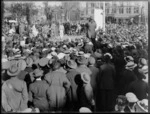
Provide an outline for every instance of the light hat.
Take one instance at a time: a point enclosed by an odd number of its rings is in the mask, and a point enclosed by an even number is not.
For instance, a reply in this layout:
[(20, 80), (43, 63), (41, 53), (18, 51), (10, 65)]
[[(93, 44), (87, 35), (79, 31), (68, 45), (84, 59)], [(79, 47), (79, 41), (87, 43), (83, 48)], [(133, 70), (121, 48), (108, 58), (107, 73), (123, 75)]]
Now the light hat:
[(113, 59), (112, 55), (109, 53), (105, 53), (104, 56), (108, 55), (110, 58), (111, 59)]
[(60, 53), (57, 55), (58, 59), (63, 59), (64, 58), (66, 54), (62, 53)]
[(83, 82), (87, 84), (90, 83), (91, 79), (88, 73), (84, 72), (82, 73), (81, 74), (81, 78)]
[(13, 62), (7, 71), (7, 74), (10, 76), (17, 76), (21, 71), (21, 70), (17, 61), (14, 61), (14, 64)]
[(144, 99), (142, 100), (137, 102), (137, 105), (135, 106), (136, 108), (136, 112), (148, 112), (148, 99)]
[(27, 65), (25, 61), (26, 60), (18, 60), (19, 66), (21, 69), (21, 70), (25, 70), (25, 69)]
[(48, 58), (41, 58), (39, 61), (39, 65), (42, 67), (46, 66), (48, 64), (49, 60)]
[(85, 107), (81, 107), (79, 110), (80, 113), (92, 113), (92, 112), (89, 108)]
[(68, 61), (67, 62), (67, 66), (71, 68), (76, 69), (77, 67), (77, 65), (75, 61), (71, 60), (70, 60)]
[(125, 93), (127, 94), (125, 95), (128, 101), (128, 102), (133, 103), (137, 102), (138, 101), (139, 101), (137, 97), (134, 93), (130, 92), (127, 92), (129, 93)]
[(138, 65), (131, 61), (127, 63), (125, 67), (127, 68), (125, 69), (133, 69)]

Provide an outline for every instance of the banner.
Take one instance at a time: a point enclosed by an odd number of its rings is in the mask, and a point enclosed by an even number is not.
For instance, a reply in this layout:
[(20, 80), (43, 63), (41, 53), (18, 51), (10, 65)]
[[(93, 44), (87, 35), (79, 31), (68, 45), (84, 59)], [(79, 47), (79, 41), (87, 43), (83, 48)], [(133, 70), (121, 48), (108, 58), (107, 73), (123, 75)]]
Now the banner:
[(96, 30), (100, 29), (99, 28), (104, 30), (105, 26), (104, 22), (105, 23), (104, 13), (102, 9), (95, 9), (94, 12), (94, 19), (97, 25), (97, 26)]

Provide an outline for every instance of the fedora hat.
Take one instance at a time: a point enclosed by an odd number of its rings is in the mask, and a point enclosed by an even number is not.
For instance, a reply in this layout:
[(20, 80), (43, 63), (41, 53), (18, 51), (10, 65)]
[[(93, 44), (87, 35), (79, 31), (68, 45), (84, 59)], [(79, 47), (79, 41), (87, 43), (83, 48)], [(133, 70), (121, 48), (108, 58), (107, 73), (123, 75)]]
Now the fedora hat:
[(92, 113), (92, 112), (89, 108), (85, 107), (81, 107), (79, 110), (80, 113)]
[(52, 57), (53, 56), (49, 53), (46, 58), (51, 59)]
[(19, 66), (21, 69), (21, 70), (25, 70), (25, 69), (27, 65), (25, 61), (26, 60), (18, 60)]
[(148, 66), (143, 66), (143, 67), (138, 69), (139, 72), (143, 74), (147, 74), (148, 72)]
[(39, 61), (39, 65), (42, 67), (46, 66), (48, 63), (49, 59), (47, 58), (41, 58)]
[(55, 52), (51, 52), (52, 57), (53, 56), (57, 56), (57, 53)]
[(36, 78), (44, 76), (43, 75), (43, 70), (41, 70), (37, 68), (37, 70), (36, 68), (33, 72), (33, 76), (36, 77)]
[(136, 67), (138, 65), (131, 61), (126, 64), (126, 69), (132, 69)]
[(96, 52), (94, 52), (95, 57), (97, 58), (101, 58), (102, 57), (102, 53)]
[(76, 46), (83, 47), (85, 45), (82, 43), (80, 43)]
[(104, 56), (108, 55), (110, 58), (111, 59), (113, 59), (112, 55), (109, 53), (105, 53)]
[(128, 56), (124, 58), (126, 62), (128, 62), (133, 61), (134, 63), (134, 58), (132, 56)]
[(66, 54), (70, 54), (71, 51), (68, 49), (63, 52)]
[(68, 61), (67, 62), (67, 66), (71, 68), (76, 69), (77, 67), (77, 65), (75, 61), (74, 60), (70, 60)]
[(87, 64), (88, 60), (84, 57), (82, 56), (78, 58), (77, 61), (78, 64)]
[(77, 54), (77, 56), (84, 56), (84, 52), (83, 51), (79, 51)]
[(90, 65), (94, 65), (95, 63), (96, 62), (94, 57), (90, 57), (89, 59), (89, 63)]
[(18, 63), (17, 62), (16, 60), (15, 63), (11, 64), (11, 65), (7, 71), (7, 74), (10, 76), (15, 76), (19, 74), (21, 70)]
[(129, 103), (134, 103), (138, 101), (139, 101), (137, 97), (134, 93), (130, 92), (127, 92), (129, 93), (125, 93), (127, 94), (125, 95)]
[(54, 47), (52, 47), (51, 50), (54, 51), (57, 49)]
[(90, 83), (90, 79), (91, 81), (89, 74), (85, 72), (81, 73), (81, 78), (83, 82), (87, 84)]
[(10, 66), (10, 61), (5, 61), (7, 62), (2, 62), (2, 69), (8, 69)]
[(89, 53), (88, 53), (84, 54), (85, 59), (86, 58), (88, 58), (92, 55)]
[(63, 59), (64, 58), (66, 54), (62, 53), (60, 53), (57, 55), (58, 59)]
[(139, 62), (138, 63), (141, 67), (147, 65), (147, 60), (144, 58), (139, 58)]
[(32, 67), (33, 61), (34, 60), (30, 57), (27, 57), (26, 60), (27, 67)]
[(147, 99), (143, 99), (143, 100), (137, 102), (137, 105), (135, 106), (136, 108), (136, 112), (148, 112), (148, 100)]

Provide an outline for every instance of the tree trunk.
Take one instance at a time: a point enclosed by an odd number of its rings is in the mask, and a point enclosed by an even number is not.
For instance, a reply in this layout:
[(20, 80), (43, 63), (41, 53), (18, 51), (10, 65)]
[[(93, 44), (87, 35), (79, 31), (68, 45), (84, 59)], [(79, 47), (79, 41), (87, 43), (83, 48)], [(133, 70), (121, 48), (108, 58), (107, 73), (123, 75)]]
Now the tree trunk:
[(26, 7), (26, 19), (29, 25), (31, 24), (31, 22), (30, 17), (31, 19), (30, 14), (30, 9), (28, 5)]

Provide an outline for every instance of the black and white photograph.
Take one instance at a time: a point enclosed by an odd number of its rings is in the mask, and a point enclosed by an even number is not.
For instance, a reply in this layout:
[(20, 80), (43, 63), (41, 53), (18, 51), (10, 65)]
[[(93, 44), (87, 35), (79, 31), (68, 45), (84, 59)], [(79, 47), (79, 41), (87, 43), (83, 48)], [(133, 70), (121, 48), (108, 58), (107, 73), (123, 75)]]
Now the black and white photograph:
[(50, 1), (46, 0), (36, 1), (16, 1), (2, 0), (1, 11), (1, 30), (2, 35), (1, 42), (1, 113), (70, 113), (74, 112), (79, 113), (133, 113), (148, 113), (149, 94), (150, 90), (148, 70), (148, 41), (150, 36), (148, 36), (148, 1), (97, 1)]

